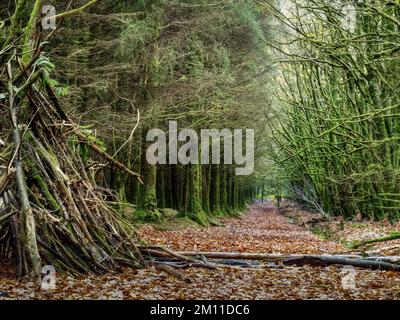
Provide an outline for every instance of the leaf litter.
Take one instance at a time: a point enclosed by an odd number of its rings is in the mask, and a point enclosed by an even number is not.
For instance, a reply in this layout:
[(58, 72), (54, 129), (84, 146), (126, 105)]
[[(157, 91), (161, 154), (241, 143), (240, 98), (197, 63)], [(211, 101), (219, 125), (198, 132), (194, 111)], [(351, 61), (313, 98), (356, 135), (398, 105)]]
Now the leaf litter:
[[(24, 279), (16, 280), (12, 267), (3, 264), (0, 270), (0, 299), (109, 299), (113, 300), (128, 299), (172, 299), (176, 300), (189, 299), (400, 299), (400, 278), (398, 272), (356, 269), (354, 285), (350, 288), (343, 286), (343, 269), (339, 266), (331, 266), (327, 267), (315, 266), (260, 268), (220, 268), (216, 269), (190, 268), (179, 270), (187, 277), (192, 278), (192, 283), (186, 283), (152, 267), (138, 270), (126, 268), (121, 273), (98, 276), (87, 275), (75, 276), (57, 274), (56, 289), (49, 291), (42, 291), (33, 282)], [(251, 206), (247, 214), (238, 219), (221, 219), (224, 226), (204, 228), (186, 228), (179, 230), (160, 230), (151, 225), (142, 225), (139, 231), (143, 239), (149, 243), (163, 245), (179, 251), (219, 251), (265, 253), (339, 253), (347, 250), (343, 245), (322, 239), (303, 227), (293, 224), (285, 217), (279, 214), (276, 208), (269, 204)]]

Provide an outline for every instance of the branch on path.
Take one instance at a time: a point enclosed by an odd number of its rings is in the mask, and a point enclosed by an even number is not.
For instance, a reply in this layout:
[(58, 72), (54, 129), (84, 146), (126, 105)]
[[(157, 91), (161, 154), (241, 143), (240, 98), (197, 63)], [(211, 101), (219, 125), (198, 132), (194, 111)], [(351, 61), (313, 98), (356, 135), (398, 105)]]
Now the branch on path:
[(391, 270), (400, 271), (400, 264), (398, 263), (400, 260), (400, 256), (397, 263), (392, 263), (384, 261), (380, 259), (368, 259), (360, 257), (361, 258), (346, 258), (334, 256), (309, 256), (305, 255), (304, 257), (294, 258), (288, 259), (283, 261), (283, 265), (302, 265), (306, 264), (325, 265), (348, 265), (356, 267), (372, 269), (387, 270)]
[[(350, 255), (329, 255), (325, 254), (321, 255), (315, 254), (273, 254), (251, 253), (225, 252), (180, 252), (179, 254), (184, 256), (199, 257), (210, 259), (222, 259), (229, 260), (233, 259), (238, 260), (258, 260), (271, 261), (275, 262), (279, 261), (285, 265), (303, 265), (307, 264), (314, 265), (349, 265), (357, 267), (374, 269), (389, 270), (400, 270), (400, 257), (396, 256), (372, 256)], [(217, 262), (221, 265), (221, 260)]]
[(354, 241), (354, 242), (349, 244), (349, 247), (352, 249), (356, 249), (362, 246), (369, 244), (380, 242), (392, 241), (393, 240), (400, 239), (400, 232), (392, 232), (392, 233), (386, 236), (375, 238), (370, 239), (362, 241)]

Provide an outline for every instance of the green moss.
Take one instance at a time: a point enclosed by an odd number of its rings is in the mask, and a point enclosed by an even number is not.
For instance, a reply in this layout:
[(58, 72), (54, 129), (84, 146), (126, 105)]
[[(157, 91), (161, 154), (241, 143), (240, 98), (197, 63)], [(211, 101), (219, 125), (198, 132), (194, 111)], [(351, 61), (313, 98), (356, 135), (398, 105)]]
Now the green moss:
[(176, 218), (178, 215), (178, 211), (170, 208), (163, 208), (158, 210), (161, 212), (165, 219), (170, 220)]
[(132, 216), (132, 221), (136, 223), (159, 223), (163, 221), (164, 221), (164, 216), (162, 212), (157, 209), (151, 210), (137, 209), (135, 212), (133, 218)]
[(199, 211), (194, 213), (190, 212), (186, 213), (187, 217), (194, 221), (200, 225), (204, 227), (210, 225), (210, 220), (205, 213), (201, 211), (200, 213)]
[(34, 174), (33, 177), (34, 180), (41, 192), (44, 197), (48, 202), (52, 209), (52, 210), (56, 211), (60, 210), (60, 206), (57, 201), (53, 196), (50, 191), (47, 185), (44, 181), (42, 177), (38, 174)]
[[(48, 203), (52, 210), (57, 211), (61, 209), (60, 205), (57, 201), (53, 196), (48, 186), (45, 182), (44, 180), (39, 174), (37, 169), (29, 159), (25, 159), (26, 163), (29, 167), (32, 172), (33, 172), (31, 176), (31, 177), (41, 193)], [(35, 195), (35, 201), (39, 201), (38, 200)], [(29, 131), (27, 131), (27, 134), (29, 134)], [(33, 194), (32, 192), (31, 197)]]
[(25, 35), (24, 44), (24, 53), (22, 57), (22, 61), (23, 63), (27, 63), (31, 58), (32, 51), (31, 50), (31, 44), (30, 44), (35, 28), (36, 23), (38, 18), (39, 18), (41, 7), (42, 9), (43, 0), (36, 0), (33, 8), (31, 12), (31, 15), (29, 21), (27, 25), (23, 30), (23, 31)]
[(155, 228), (159, 230), (166, 231), (182, 230), (184, 229), (195, 228), (199, 226), (198, 223), (192, 220), (188, 217), (185, 216), (180, 218), (175, 218), (171, 220), (166, 220), (160, 223), (155, 224), (154, 227)]

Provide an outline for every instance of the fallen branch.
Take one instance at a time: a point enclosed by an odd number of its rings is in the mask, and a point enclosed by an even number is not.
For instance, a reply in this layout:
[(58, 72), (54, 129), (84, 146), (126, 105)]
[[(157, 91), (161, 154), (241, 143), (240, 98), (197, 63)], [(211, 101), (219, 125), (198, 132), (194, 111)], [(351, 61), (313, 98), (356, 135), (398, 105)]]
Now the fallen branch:
[[(253, 253), (229, 252), (179, 252), (179, 254), (186, 256), (202, 256), (206, 258), (213, 259), (232, 259), (255, 260), (283, 260), (296, 257), (296, 258), (300, 258), (306, 256), (303, 254), (275, 254)], [(334, 256), (349, 258), (357, 258), (361, 256), (357, 255), (336, 255)], [(325, 256), (323, 255), (311, 255), (314, 256)]]
[(370, 239), (362, 241), (356, 241), (350, 244), (349, 247), (352, 249), (356, 249), (360, 247), (365, 245), (374, 243), (379, 242), (391, 241), (393, 240), (400, 239), (400, 232), (394, 232), (389, 235), (382, 237)]
[(213, 269), (217, 268), (217, 265), (213, 263), (209, 263), (200, 259), (198, 259), (185, 255), (179, 253), (162, 246), (138, 246), (138, 248), (144, 256), (146, 256), (153, 262), (167, 262), (176, 261), (185, 263), (185, 266), (190, 267), (190, 266), (197, 267), (202, 267), (206, 268)]
[(314, 256), (306, 256), (299, 258), (293, 258), (282, 261), (284, 265), (302, 265), (306, 264), (329, 265), (333, 264), (344, 265), (350, 265), (356, 267), (384, 270), (393, 270), (400, 271), (400, 264), (391, 263), (380, 260), (364, 259), (363, 258), (355, 259), (332, 256), (322, 256), (318, 257)]
[[(305, 264), (328, 265), (332, 264), (345, 265), (351, 265), (357, 267), (386, 270), (400, 270), (400, 257), (394, 256), (372, 256), (350, 255), (328, 255), (326, 254), (322, 255), (312, 254), (308, 255), (302, 254), (272, 254), (250, 253), (228, 252), (179, 252), (179, 255), (195, 257), (203, 257), (209, 259), (241, 260), (252, 260), (279, 261), (286, 265), (301, 265)], [(217, 262), (221, 264), (223, 262), (219, 261)]]

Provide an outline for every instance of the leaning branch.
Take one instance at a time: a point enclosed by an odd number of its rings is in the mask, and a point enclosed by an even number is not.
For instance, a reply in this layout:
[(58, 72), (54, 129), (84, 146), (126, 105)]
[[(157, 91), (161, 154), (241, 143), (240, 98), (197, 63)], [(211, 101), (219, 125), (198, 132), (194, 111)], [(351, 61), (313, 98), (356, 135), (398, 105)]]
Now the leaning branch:
[(357, 241), (352, 243), (349, 247), (352, 249), (356, 249), (365, 245), (379, 242), (383, 242), (390, 241), (398, 239), (400, 239), (400, 232), (394, 232), (389, 235), (382, 237), (370, 239), (362, 241)]
[(139, 182), (143, 184), (143, 181), (140, 175), (132, 171), (123, 164), (105, 152), (99, 148), (95, 142), (89, 141), (88, 140), (86, 136), (81, 132), (77, 132), (76, 134), (80, 140), (79, 142), (84, 144), (88, 146), (91, 150), (103, 157), (108, 161), (114, 166), (124, 172), (127, 173), (132, 176), (136, 177), (139, 181)]
[(82, 13), (87, 9), (92, 6), (96, 4), (99, 0), (93, 0), (78, 8), (67, 11), (54, 16), (53, 18), (56, 19), (66, 18), (67, 17)]
[[(123, 164), (97, 146), (95, 142), (91, 141), (88, 141), (87, 136), (81, 132), (79, 127), (76, 128), (76, 134), (80, 140), (80, 142), (86, 145), (93, 151), (103, 157), (108, 161), (115, 167), (128, 174), (137, 178), (140, 183), (143, 184), (143, 181), (140, 175), (134, 172), (128, 168)], [(51, 85), (46, 82), (46, 89), (50, 99), (52, 102), (60, 118), (66, 122), (73, 123), (63, 109)], [(132, 130), (134, 131), (137, 126)]]

